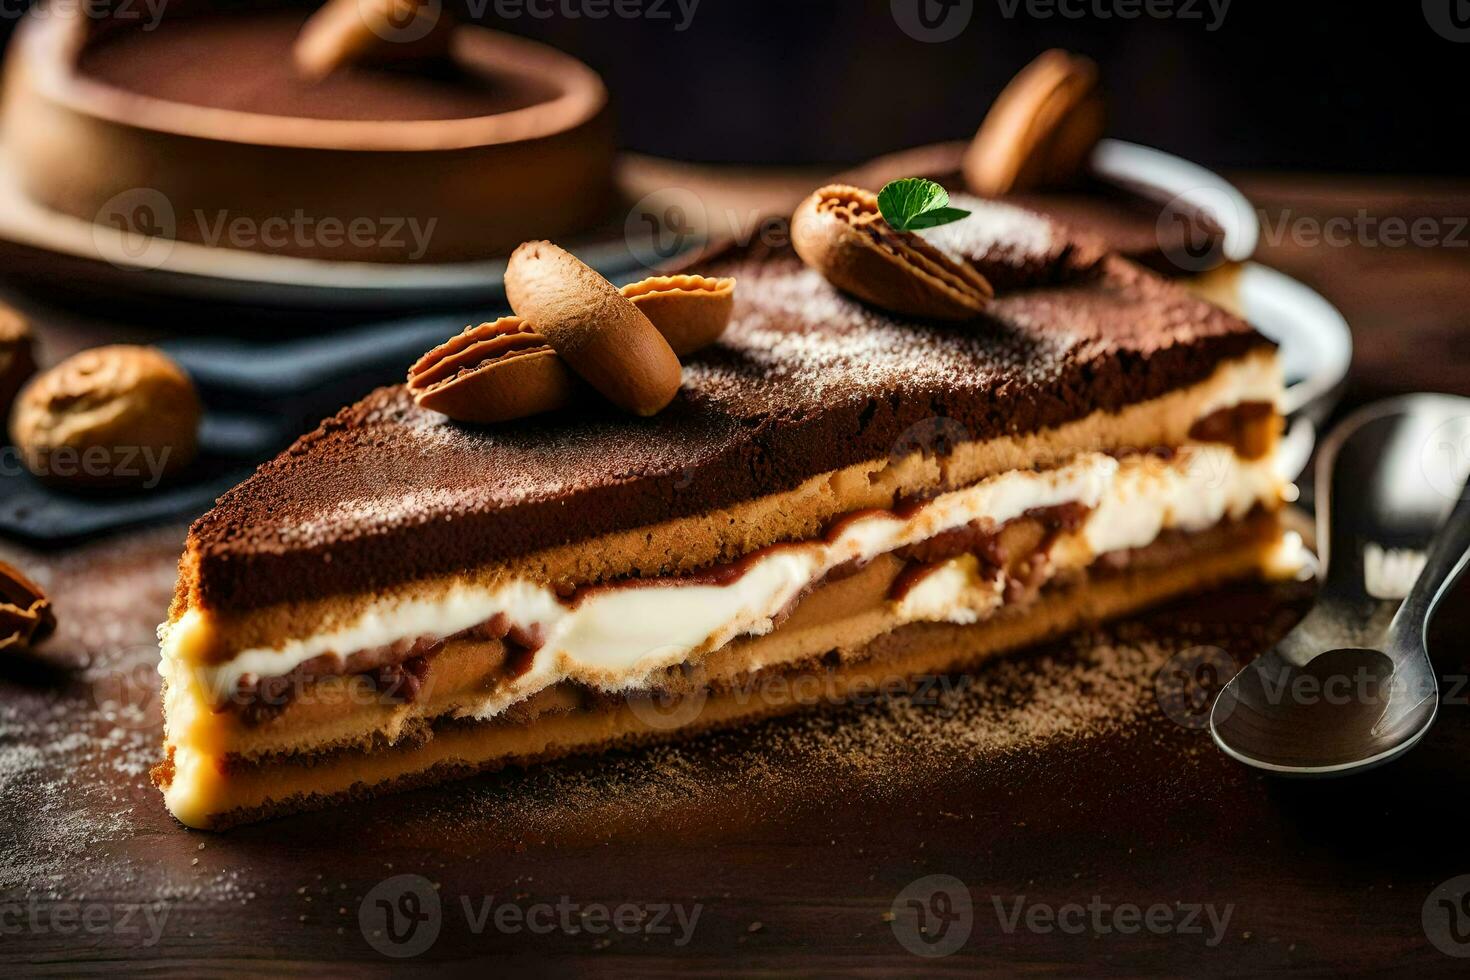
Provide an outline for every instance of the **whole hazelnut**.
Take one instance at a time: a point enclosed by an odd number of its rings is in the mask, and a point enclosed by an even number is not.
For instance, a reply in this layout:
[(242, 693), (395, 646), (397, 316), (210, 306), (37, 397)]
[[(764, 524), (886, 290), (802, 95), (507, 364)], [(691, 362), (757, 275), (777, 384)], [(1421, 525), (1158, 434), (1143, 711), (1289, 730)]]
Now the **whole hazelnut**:
[(192, 382), (176, 363), (155, 348), (114, 344), (81, 352), (36, 377), (19, 395), (10, 419), (10, 433), (28, 469), (39, 478), (54, 484), (82, 487), (152, 487), (187, 465), (196, 456), (201, 406)]
[(6, 418), (19, 391), (36, 371), (33, 336), (28, 321), (16, 311), (0, 305), (0, 418)]

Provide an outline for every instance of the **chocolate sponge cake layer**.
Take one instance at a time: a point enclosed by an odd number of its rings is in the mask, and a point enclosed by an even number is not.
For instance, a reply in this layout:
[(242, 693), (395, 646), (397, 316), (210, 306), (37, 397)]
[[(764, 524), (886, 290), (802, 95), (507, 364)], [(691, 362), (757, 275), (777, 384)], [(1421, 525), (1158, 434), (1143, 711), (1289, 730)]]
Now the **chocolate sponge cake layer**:
[(1246, 323), (1132, 263), (1108, 256), (1064, 282), (1002, 296), (982, 320), (959, 326), (904, 322), (836, 293), (789, 250), (751, 246), (702, 265), (700, 272), (739, 279), (737, 308), (724, 340), (685, 364), (683, 389), (668, 410), (647, 420), (593, 408), (484, 428), (467, 428), (416, 407), (402, 387), (383, 389), (336, 415), (226, 496), (192, 530), (180, 594), (191, 606), (227, 613), (384, 587), (689, 515), (794, 488), (815, 475), (890, 455), (898, 447), (933, 437), (939, 419), (944, 442), (980, 441), (1035, 432), (1165, 395), (1207, 378), (1221, 363), (1271, 345)]

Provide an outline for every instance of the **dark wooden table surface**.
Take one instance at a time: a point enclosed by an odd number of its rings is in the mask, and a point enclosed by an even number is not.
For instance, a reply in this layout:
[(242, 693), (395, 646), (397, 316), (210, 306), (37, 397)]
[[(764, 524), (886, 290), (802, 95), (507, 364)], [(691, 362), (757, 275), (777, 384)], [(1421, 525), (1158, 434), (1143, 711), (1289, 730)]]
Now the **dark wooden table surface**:
[[(1294, 782), (1264, 778), (1225, 761), (1211, 746), (1176, 669), (1191, 652), (1242, 661), (1289, 627), (1310, 596), (1306, 586), (1240, 587), (1060, 643), (913, 697), (833, 709), (669, 748), (549, 766), (217, 835), (185, 831), (167, 815), (145, 775), (160, 742), (154, 626), (165, 614), (183, 527), (164, 527), (49, 555), (0, 544), (0, 556), (22, 563), (52, 590), (63, 624), (44, 655), (0, 663), (0, 963), (13, 970), (71, 975), (118, 971), (335, 973), (433, 968), (624, 974), (996, 972), (1006, 974), (1464, 973), (1470, 953), (1470, 908), (1445, 910), (1434, 890), (1470, 870), (1463, 823), (1470, 797), (1470, 708), (1466, 707), (1465, 593), (1436, 631), (1435, 654), (1448, 681), (1446, 709), (1426, 742), (1402, 762), (1348, 781)], [(1340, 306), (1353, 326), (1357, 349), (1347, 402), (1424, 389), (1470, 393), (1470, 187), (1408, 180), (1246, 176), (1239, 183), (1260, 204), (1268, 227), (1259, 258), (1311, 284)], [(654, 180), (676, 178), (743, 212), (811, 185), (808, 177), (702, 173), (648, 165)], [(129, 332), (12, 292), (43, 323), (49, 355)], [(1418, 242), (1402, 243), (1397, 224), (1419, 220)]]

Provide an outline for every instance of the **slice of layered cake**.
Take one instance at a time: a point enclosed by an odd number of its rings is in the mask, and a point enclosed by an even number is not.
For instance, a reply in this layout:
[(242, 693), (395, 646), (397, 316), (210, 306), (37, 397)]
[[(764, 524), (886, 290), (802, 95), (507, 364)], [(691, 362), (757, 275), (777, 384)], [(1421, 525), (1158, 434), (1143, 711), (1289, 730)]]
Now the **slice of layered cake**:
[[(691, 270), (740, 282), (723, 339), (684, 361), (682, 386), (668, 407), (646, 419), (584, 404), (503, 424), (464, 425), (419, 406), (406, 387), (382, 389), (330, 419), (225, 497), (192, 528), (163, 645), (167, 757), (154, 774), (174, 815), (192, 827), (219, 827), (493, 769), (724, 726), (972, 667), (993, 654), (1260, 570), (1276, 545), (1283, 484), (1273, 468), (1281, 381), (1274, 346), (1242, 321), (1135, 265), (1069, 240), (1048, 221), (1006, 206), (967, 201), (974, 215), (928, 233), (914, 261), (939, 273), (957, 263), (983, 274), (995, 293), (976, 318), (951, 322), (900, 315), (848, 296), (788, 247), (736, 247)], [(942, 282), (962, 298), (980, 294), (964, 281)], [(541, 351), (521, 331), (517, 351)]]

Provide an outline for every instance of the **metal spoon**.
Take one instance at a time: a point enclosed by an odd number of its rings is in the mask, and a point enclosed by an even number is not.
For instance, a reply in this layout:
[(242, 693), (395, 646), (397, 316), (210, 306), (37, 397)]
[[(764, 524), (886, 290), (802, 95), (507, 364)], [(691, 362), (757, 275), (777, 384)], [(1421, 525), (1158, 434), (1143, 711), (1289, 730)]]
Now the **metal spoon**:
[(1241, 671), (1221, 692), (1211, 712), (1211, 732), (1220, 749), (1240, 761), (1265, 770), (1294, 775), (1341, 774), (1381, 763), (1412, 747), (1430, 727), (1438, 707), (1437, 678), (1426, 649), (1426, 629), (1433, 612), (1470, 561), (1470, 497), (1464, 485), (1470, 458), (1470, 399), (1439, 395), (1413, 395), (1374, 404), (1351, 415), (1324, 443), (1317, 470), (1318, 547), (1324, 570), (1317, 606), (1277, 646)]

